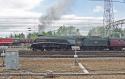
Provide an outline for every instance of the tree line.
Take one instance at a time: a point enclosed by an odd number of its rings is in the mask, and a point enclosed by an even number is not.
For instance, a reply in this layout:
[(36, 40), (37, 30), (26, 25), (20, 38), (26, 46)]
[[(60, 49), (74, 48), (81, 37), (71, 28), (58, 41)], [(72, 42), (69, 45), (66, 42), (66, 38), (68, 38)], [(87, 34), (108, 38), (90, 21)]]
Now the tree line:
[(76, 28), (72, 26), (60, 26), (57, 30), (51, 31), (44, 31), (41, 33), (35, 32), (33, 33), (29, 33), (28, 35), (23, 34), (25, 33), (15, 34), (10, 34), (10, 36), (9, 37), (17, 39), (27, 39), (25, 38), (32, 39), (36, 39), (39, 35), (52, 36), (73, 36), (80, 35), (79, 29)]
[[(92, 36), (95, 35), (103, 37), (106, 37), (105, 33), (106, 35), (106, 31), (104, 27), (96, 27), (94, 28), (93, 28), (89, 31), (88, 36)], [(116, 28), (112, 30), (110, 30), (110, 34), (109, 37), (118, 38), (125, 38), (125, 29), (120, 28)]]

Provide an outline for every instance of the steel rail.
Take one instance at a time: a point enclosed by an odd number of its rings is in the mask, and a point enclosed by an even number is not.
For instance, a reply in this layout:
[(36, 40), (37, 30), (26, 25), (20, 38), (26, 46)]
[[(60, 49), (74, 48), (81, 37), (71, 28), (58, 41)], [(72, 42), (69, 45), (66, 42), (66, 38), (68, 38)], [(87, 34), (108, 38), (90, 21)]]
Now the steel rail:
[[(38, 57), (45, 58), (74, 58), (74, 55), (22, 55), (19, 57), (25, 57), (29, 58), (33, 57), (37, 57), (40, 58)], [(92, 58), (97, 57), (125, 57), (125, 55), (114, 55), (116, 56), (110, 55), (80, 55), (77, 57), (81, 58), (85, 58), (94, 57)]]
[(70, 73), (65, 72), (67, 73), (53, 73), (55, 72), (51, 73), (43, 73), (45, 72), (41, 73), (35, 73), (29, 72), (15, 73), (11, 73), (5, 72), (7, 73), (3, 72), (5, 73), (0, 73), (0, 76), (80, 76), (93, 75), (125, 75), (125, 72), (119, 72), (105, 73), (73, 73), (72, 72)]

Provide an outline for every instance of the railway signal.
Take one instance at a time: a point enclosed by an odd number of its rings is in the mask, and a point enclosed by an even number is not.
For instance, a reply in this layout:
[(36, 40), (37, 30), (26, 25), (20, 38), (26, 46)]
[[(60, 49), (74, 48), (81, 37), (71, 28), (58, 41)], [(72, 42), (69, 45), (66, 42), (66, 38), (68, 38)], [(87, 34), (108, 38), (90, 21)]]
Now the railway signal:
[(72, 51), (73, 49), (75, 53), (74, 56), (74, 63), (76, 67), (78, 64), (78, 58), (77, 51), (81, 49), (80, 48), (79, 46), (72, 46)]

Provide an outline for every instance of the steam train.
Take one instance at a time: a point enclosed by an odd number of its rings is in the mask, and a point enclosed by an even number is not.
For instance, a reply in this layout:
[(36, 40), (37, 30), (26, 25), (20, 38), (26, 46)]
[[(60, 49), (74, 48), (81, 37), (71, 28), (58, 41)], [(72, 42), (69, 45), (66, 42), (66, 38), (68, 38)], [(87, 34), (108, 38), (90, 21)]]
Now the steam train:
[(37, 50), (42, 50), (40, 51), (49, 50), (47, 51), (56, 50), (72, 50), (71, 47), (74, 46), (79, 46), (81, 50), (90, 50), (88, 51), (93, 50), (91, 51), (95, 50), (93, 51), (100, 50), (116, 50), (114, 51), (124, 50), (125, 48), (125, 39), (115, 38), (104, 38), (96, 36), (80, 36), (64, 37), (52, 37), (42, 36), (38, 38), (37, 38), (31, 45), (32, 50), (36, 51)]

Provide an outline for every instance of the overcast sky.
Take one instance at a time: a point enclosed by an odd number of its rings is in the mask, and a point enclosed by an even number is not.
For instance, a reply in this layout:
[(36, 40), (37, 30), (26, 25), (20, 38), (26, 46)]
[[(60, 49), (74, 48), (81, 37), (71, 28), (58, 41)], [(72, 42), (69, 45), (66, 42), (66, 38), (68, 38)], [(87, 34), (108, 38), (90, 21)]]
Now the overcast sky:
[[(21, 18), (28, 17), (32, 18), (33, 17), (37, 18), (45, 14), (46, 14), (47, 11), (49, 7), (54, 5), (58, 0), (0, 0), (0, 18), (4, 18), (6, 17), (13, 18), (17, 17)], [(99, 22), (99, 24), (101, 19), (102, 20), (103, 15), (103, 7), (104, 9), (103, 4), (104, 4), (103, 1), (99, 1), (85, 0), (74, 0), (74, 2), (70, 8), (71, 9), (66, 12), (65, 13), (65, 14), (60, 17), (63, 19), (78, 19), (73, 21), (69, 20), (67, 22), (71, 23), (75, 23), (76, 21), (76, 24), (79, 23), (83, 22), (83, 24), (85, 23), (89, 23), (88, 24), (92, 22), (92, 23), (94, 22), (95, 23)], [(115, 19), (124, 19), (125, 15), (124, 15), (125, 13), (125, 9), (124, 11), (125, 5), (125, 3), (114, 3), (114, 11)], [(8, 32), (13, 29), (13, 26), (8, 26), (6, 30), (7, 31), (8, 29)], [(4, 20), (4, 23), (6, 21), (7, 23), (11, 23), (12, 22), (13, 24), (14, 20), (13, 22), (12, 20), (8, 22), (8, 20)], [(60, 20), (62, 21), (58, 21), (58, 23), (65, 23), (64, 20)], [(0, 26), (0, 29), (2, 31), (4, 30), (2, 29), (1, 28), (5, 27), (4, 26)], [(3, 22), (3, 19), (2, 22), (0, 21), (0, 25)], [(3, 33), (0, 33), (0, 35), (3, 35)], [(25, 30), (23, 28), (23, 27), (20, 29)], [(17, 27), (17, 29), (19, 29), (21, 28)], [(120, 0), (118, 1), (122, 1), (124, 0)], [(101, 20), (101, 23), (103, 22)], [(82, 28), (84, 28), (83, 25)], [(39, 22), (34, 22), (37, 23)]]

